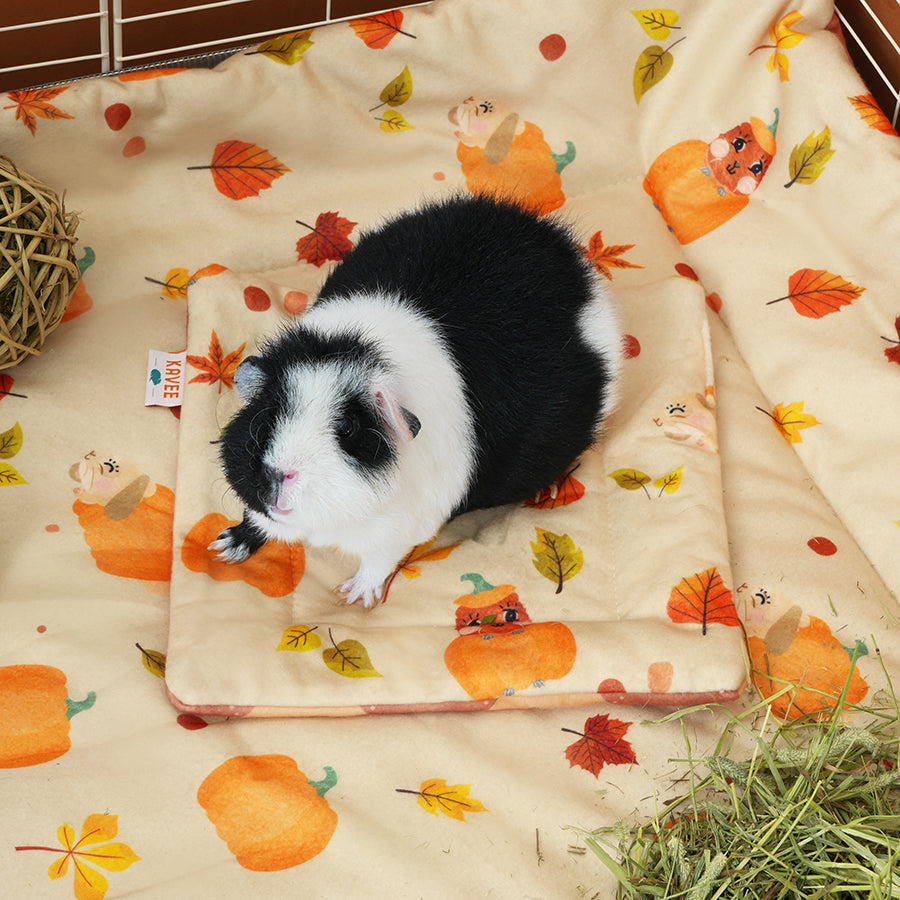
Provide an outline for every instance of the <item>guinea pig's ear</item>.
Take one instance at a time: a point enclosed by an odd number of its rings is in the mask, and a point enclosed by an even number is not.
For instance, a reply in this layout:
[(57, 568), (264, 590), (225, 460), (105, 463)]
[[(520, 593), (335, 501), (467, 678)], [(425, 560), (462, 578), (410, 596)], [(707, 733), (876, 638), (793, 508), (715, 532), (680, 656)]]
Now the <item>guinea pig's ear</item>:
[(400, 405), (390, 390), (383, 387), (376, 387), (374, 391), (374, 397), (376, 409), (380, 417), (387, 427), (403, 440), (408, 442), (414, 439), (421, 429), (421, 424), (418, 418), (411, 412)]
[(259, 391), (265, 382), (266, 378), (265, 374), (259, 365), (259, 357), (251, 356), (244, 359), (239, 365), (235, 374), (235, 385), (242, 399), (249, 400)]

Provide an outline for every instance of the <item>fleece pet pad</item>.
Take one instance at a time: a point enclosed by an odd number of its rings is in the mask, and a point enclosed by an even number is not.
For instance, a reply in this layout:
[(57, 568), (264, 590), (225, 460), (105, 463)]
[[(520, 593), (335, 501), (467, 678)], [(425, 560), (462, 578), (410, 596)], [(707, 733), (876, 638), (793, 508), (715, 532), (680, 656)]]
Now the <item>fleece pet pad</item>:
[(272, 277), (207, 268), (189, 288), (188, 358), (192, 374), (183, 402), (176, 496), (168, 687), (175, 705), (192, 712), (249, 715), (348, 715), (379, 712), (579, 705), (607, 701), (674, 705), (735, 697), (747, 678), (742, 634), (732, 596), (721, 492), (710, 347), (703, 293), (694, 281), (679, 276), (617, 294), (628, 350), (619, 409), (607, 421), (605, 436), (558, 482), (523, 504), (469, 513), (448, 523), (432, 541), (413, 548), (391, 582), (387, 600), (372, 611), (342, 603), (332, 589), (355, 571), (356, 559), (335, 550), (271, 543), (242, 564), (221, 563), (206, 547), (224, 527), (241, 519), (242, 509), (219, 469), (216, 440), (240, 403), (232, 381), (237, 363), (290, 315), (299, 315), (312, 293), (307, 266)]

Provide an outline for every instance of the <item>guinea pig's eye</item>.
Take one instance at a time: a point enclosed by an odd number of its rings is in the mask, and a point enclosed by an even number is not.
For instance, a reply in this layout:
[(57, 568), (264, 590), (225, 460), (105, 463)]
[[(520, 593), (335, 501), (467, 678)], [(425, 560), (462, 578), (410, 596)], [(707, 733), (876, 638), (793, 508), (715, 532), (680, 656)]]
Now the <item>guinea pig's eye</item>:
[(503, 618), (505, 623), (513, 623), (519, 621), (519, 615), (517, 610), (513, 608), (503, 608)]
[(746, 141), (741, 137), (735, 137), (732, 142), (733, 149), (737, 152), (741, 152), (746, 145)]
[(758, 601), (760, 605), (763, 605), (770, 602), (770, 596), (766, 590), (762, 589), (753, 594), (754, 598)]
[(338, 437), (345, 440), (352, 439), (358, 433), (359, 427), (359, 422), (353, 415), (345, 414), (338, 419), (335, 426), (335, 431)]
[(667, 412), (671, 415), (684, 415), (686, 411), (685, 405), (673, 403), (666, 406)]
[(762, 174), (764, 170), (764, 163), (761, 161), (757, 161), (749, 166), (749, 169), (753, 174), (758, 176)]

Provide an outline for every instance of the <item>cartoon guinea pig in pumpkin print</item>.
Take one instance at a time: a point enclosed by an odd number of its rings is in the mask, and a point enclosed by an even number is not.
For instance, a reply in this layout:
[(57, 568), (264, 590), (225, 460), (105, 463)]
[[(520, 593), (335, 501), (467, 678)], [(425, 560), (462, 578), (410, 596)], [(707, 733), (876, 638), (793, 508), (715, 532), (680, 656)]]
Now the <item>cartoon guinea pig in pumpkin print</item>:
[(653, 420), (667, 438), (703, 449), (718, 453), (717, 424), (716, 419), (714, 390), (710, 385), (705, 394), (695, 393), (676, 396), (664, 404)]
[(174, 492), (162, 484), (151, 484), (151, 479), (134, 464), (116, 455), (91, 451), (69, 469), (70, 477), (77, 483), (73, 508), (98, 568), (106, 573), (151, 582), (168, 582), (171, 576), (172, 554), (172, 532), (174, 513)]
[(560, 173), (575, 158), (575, 146), (569, 141), (564, 154), (553, 154), (539, 126), (523, 119), (505, 103), (489, 98), (471, 96), (449, 112), (449, 119), (457, 128), (454, 133), (458, 141), (457, 153), (468, 188), (474, 194), (491, 194), (514, 198), (526, 208), (540, 216), (562, 207), (566, 198), (562, 190)]
[(513, 694), (531, 686), (542, 687), (547, 680), (563, 678), (571, 670), (576, 654), (575, 640), (569, 628), (558, 622), (532, 622), (513, 587), (509, 585), (491, 586), (479, 575), (471, 573), (460, 577), (473, 583), (475, 592), (457, 599), (456, 628), (459, 634), (446, 649), (444, 658), (447, 668), (460, 685), (473, 699), (481, 700)]
[[(764, 697), (774, 697), (771, 704), (774, 712), (782, 718), (793, 719), (805, 714), (826, 714), (832, 711), (847, 684), (846, 704), (858, 704), (868, 691), (868, 685), (852, 662), (851, 652), (838, 641), (825, 621), (806, 613), (784, 593), (764, 586), (743, 584), (737, 591), (742, 604), (742, 617), (747, 635), (754, 683)], [(795, 686), (792, 690), (777, 696), (786, 686)]]
[(776, 134), (779, 112), (776, 108), (774, 122), (767, 126), (762, 120), (755, 117), (730, 129), (708, 143), (701, 140), (683, 141), (665, 150), (652, 164), (643, 182), (644, 188), (680, 243), (687, 244), (711, 232), (740, 212), (749, 203), (749, 195), (755, 191), (768, 170), (776, 152)]

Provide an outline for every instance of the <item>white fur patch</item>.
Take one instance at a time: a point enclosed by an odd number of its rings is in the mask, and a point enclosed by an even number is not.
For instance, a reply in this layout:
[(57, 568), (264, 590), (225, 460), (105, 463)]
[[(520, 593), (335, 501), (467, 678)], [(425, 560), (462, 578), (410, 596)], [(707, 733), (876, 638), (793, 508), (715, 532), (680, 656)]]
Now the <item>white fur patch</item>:
[(338, 360), (298, 365), (283, 374), (290, 396), (290, 412), (277, 423), (265, 462), (282, 472), (298, 473), (282, 490), (278, 506), (288, 512), (274, 514), (275, 521), (259, 521), (269, 536), (289, 540), (302, 539), (313, 545), (337, 545), (362, 557), (361, 570), (375, 580), (384, 580), (408, 548), (432, 537), (465, 495), (474, 469), (475, 455), (472, 420), (465, 398), (462, 379), (432, 322), (386, 295), (365, 293), (312, 306), (301, 325), (324, 335), (359, 334), (376, 345), (390, 366), (379, 378), (396, 400), (418, 418), (422, 427), (412, 440), (397, 442), (397, 464), (383, 473), (361, 471), (350, 464), (336, 443), (332, 426), (335, 411), (346, 394), (375, 388), (368, 373)]
[(607, 285), (599, 274), (591, 270), (592, 284), (592, 301), (581, 311), (578, 322), (578, 328), (584, 340), (606, 364), (609, 381), (605, 387), (603, 417), (609, 414), (617, 406), (619, 398), (619, 377), (624, 360), (624, 350), (623, 337), (615, 311), (610, 301)]

